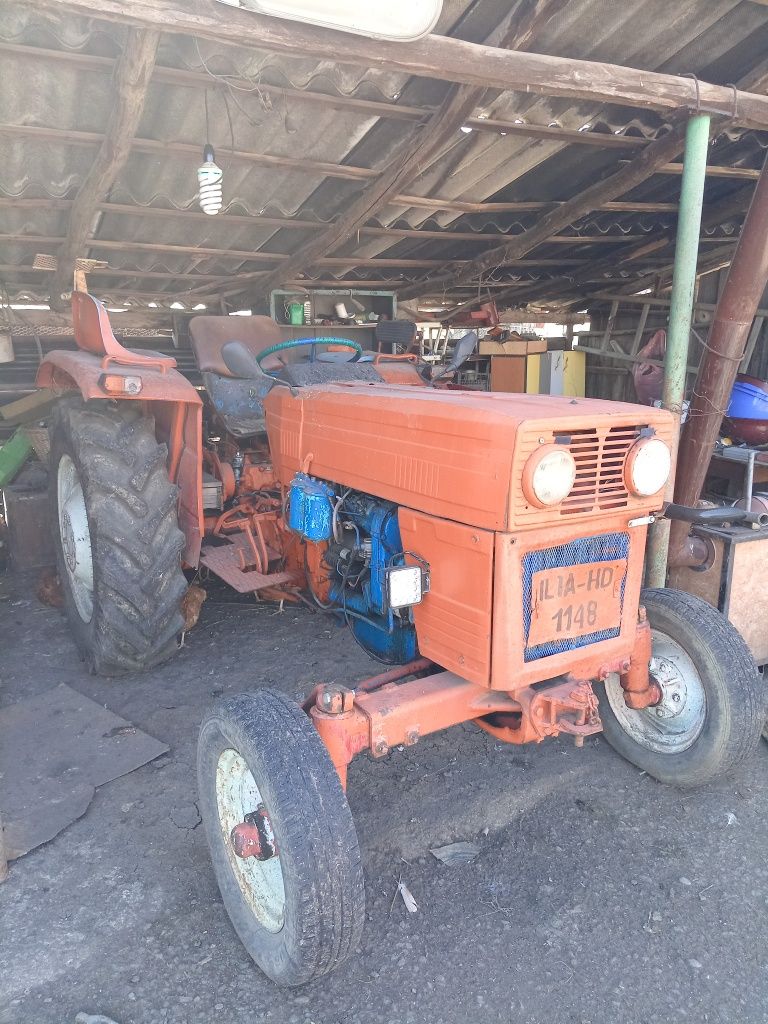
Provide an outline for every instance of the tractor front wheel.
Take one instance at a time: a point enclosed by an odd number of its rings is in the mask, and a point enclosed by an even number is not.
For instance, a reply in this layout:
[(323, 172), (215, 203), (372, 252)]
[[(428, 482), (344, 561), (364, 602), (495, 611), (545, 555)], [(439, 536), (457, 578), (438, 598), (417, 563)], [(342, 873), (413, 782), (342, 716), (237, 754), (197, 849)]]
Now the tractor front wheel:
[(54, 539), (65, 610), (76, 643), (91, 671), (108, 677), (150, 669), (170, 657), (177, 649), (177, 637), (184, 624), (179, 604), (187, 586), (180, 560), (184, 537), (178, 526), (176, 489), (169, 481), (166, 468), (167, 448), (156, 441), (152, 419), (143, 415), (137, 403), (84, 402), (75, 397), (64, 399), (55, 410), (51, 424), (51, 497)]
[(198, 748), (198, 780), (199, 804), (219, 888), (229, 917), (245, 948), (264, 973), (279, 985), (298, 986), (328, 973), (341, 964), (359, 942), (364, 918), (364, 888), (359, 848), (352, 815), (335, 768), (314, 726), (298, 705), (279, 692), (266, 688), (220, 700), (202, 723)]
[(720, 612), (696, 596), (669, 589), (644, 590), (640, 602), (645, 606), (652, 631), (653, 645), (650, 672), (661, 687), (662, 697), (656, 705), (637, 711), (627, 707), (618, 675), (609, 676), (600, 695), (600, 711), (605, 738), (622, 756), (660, 781), (685, 788), (706, 784), (737, 767), (752, 753), (758, 744), (765, 717), (765, 698), (756, 665), (742, 636)]

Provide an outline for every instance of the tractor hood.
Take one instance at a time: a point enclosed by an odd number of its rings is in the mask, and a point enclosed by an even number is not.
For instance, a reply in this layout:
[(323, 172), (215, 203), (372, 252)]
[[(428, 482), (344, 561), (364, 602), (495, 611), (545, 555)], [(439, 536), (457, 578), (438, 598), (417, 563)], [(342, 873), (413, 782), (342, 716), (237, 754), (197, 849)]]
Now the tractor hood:
[[(285, 484), (302, 468), (311, 475), (436, 516), (487, 530), (504, 530), (597, 516), (623, 508), (650, 511), (661, 507), (662, 493), (643, 499), (628, 494), (623, 481), (625, 455), (643, 433), (653, 433), (669, 444), (674, 420), (667, 412), (641, 406), (581, 398), (452, 391), (399, 385), (342, 383), (300, 389), (275, 387), (265, 400), (266, 420), (274, 466)], [(522, 491), (523, 466), (540, 444), (567, 443), (579, 467), (573, 496), (555, 508), (541, 509), (528, 504)]]

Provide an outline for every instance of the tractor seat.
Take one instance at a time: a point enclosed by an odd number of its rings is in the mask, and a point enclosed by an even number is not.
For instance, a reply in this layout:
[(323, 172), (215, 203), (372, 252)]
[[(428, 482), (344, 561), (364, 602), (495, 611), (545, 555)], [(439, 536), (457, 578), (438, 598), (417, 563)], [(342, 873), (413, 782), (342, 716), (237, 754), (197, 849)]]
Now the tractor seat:
[[(234, 341), (240, 342), (256, 357), (267, 348), (282, 341), (282, 334), (276, 322), (267, 316), (233, 317), (226, 316), (202, 316), (191, 319), (189, 326), (191, 344), (198, 367), (202, 373), (212, 373), (229, 378), (237, 376), (230, 369), (222, 356), (222, 347)], [(274, 355), (265, 361), (264, 367), (267, 371), (282, 367), (282, 361)]]
[[(240, 438), (251, 437), (264, 431), (265, 425), (262, 401), (274, 381), (257, 366), (256, 358), (263, 350), (282, 341), (281, 328), (268, 316), (239, 317), (219, 316), (200, 316), (192, 319), (189, 325), (190, 341), (203, 382), (217, 415), (229, 433)], [(266, 372), (282, 369), (284, 363), (274, 355), (263, 361)]]
[(263, 400), (277, 381), (296, 387), (340, 381), (382, 382), (381, 376), (369, 360), (351, 361), (349, 354), (338, 352), (320, 353), (317, 361), (304, 360), (284, 362), (275, 355), (269, 356), (259, 365), (257, 356), (267, 348), (282, 341), (282, 332), (274, 321), (264, 315), (245, 318), (223, 317), (198, 317), (191, 319), (189, 327), (191, 342), (204, 384), (218, 417), (230, 433), (243, 439), (265, 431)]

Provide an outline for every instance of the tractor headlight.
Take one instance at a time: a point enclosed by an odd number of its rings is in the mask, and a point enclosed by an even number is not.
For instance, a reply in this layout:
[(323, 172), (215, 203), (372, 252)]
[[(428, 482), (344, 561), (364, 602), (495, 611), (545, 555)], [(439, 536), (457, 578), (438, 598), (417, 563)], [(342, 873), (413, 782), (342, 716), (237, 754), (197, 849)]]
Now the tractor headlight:
[(669, 478), (671, 470), (671, 451), (665, 442), (655, 436), (639, 440), (630, 450), (625, 463), (624, 476), (627, 489), (638, 497), (650, 497), (662, 489)]
[(541, 508), (557, 505), (565, 499), (573, 487), (576, 476), (576, 462), (567, 447), (552, 444), (543, 447), (532, 455), (524, 467), (522, 485), (527, 502)]

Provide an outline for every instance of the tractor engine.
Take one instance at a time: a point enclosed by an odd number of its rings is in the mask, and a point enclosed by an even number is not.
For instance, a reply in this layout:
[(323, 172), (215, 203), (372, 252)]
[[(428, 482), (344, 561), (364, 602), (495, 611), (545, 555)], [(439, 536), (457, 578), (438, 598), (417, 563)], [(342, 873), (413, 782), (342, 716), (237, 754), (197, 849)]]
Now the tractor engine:
[(344, 620), (361, 646), (373, 657), (388, 664), (400, 664), (413, 660), (418, 654), (412, 607), (420, 602), (429, 585), (429, 574), (425, 565), (407, 565), (400, 534), (397, 505), (348, 488), (342, 489), (299, 472), (294, 478), (289, 489), (287, 525), (308, 544), (306, 564), (307, 578), (316, 602), (326, 609), (336, 611)]

